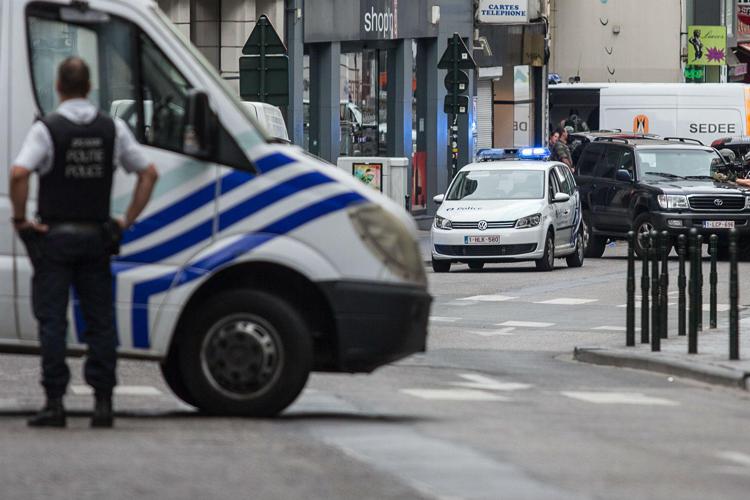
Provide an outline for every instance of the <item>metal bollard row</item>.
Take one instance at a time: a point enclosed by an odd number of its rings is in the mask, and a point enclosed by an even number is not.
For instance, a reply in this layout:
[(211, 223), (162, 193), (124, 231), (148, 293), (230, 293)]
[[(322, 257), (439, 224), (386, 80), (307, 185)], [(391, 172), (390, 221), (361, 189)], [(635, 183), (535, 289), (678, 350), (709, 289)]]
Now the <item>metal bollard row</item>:
[[(668, 338), (669, 324), (668, 312), (669, 284), (668, 255), (673, 243), (666, 231), (637, 235), (632, 230), (627, 234), (628, 247), (626, 332), (626, 345), (631, 347), (636, 345), (636, 282), (635, 249), (636, 238), (646, 238), (641, 242), (645, 251), (642, 256), (641, 277), (641, 344), (651, 344), (651, 350), (657, 352), (661, 350), (661, 338)], [(677, 284), (678, 288), (678, 335), (688, 337), (688, 354), (698, 354), (698, 335), (703, 326), (703, 279), (702, 260), (703, 238), (693, 227), (688, 235), (680, 234), (675, 242), (679, 261)], [(729, 232), (730, 277), (729, 284), (729, 360), (739, 360), (739, 280), (737, 259), (738, 253), (737, 231), (733, 229)], [(708, 240), (710, 257), (709, 292), (709, 327), (715, 329), (718, 323), (717, 304), (718, 298), (717, 288), (718, 280), (717, 261), (719, 253), (719, 236), (713, 233)]]

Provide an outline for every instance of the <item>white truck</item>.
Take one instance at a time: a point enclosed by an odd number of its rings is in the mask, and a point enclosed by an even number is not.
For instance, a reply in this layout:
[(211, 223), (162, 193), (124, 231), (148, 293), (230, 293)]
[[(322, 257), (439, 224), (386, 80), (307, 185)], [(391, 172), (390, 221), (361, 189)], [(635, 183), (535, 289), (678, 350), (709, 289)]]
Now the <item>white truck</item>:
[(716, 139), (729, 136), (744, 136), (750, 132), (748, 121), (750, 117), (750, 86), (738, 83), (718, 84), (640, 83), (600, 83), (580, 84), (549, 85), (550, 120), (553, 126), (557, 126), (574, 115), (586, 122), (590, 130), (620, 130), (624, 132), (649, 133), (669, 137), (693, 138), (709, 145)]
[[(12, 228), (7, 173), (35, 116), (52, 112), (57, 105), (54, 81), (57, 65), (71, 54), (85, 58), (92, 71), (92, 100), (103, 109), (123, 116), (161, 175), (152, 200), (141, 219), (124, 236), (121, 254), (111, 264), (115, 280), (115, 312), (120, 356), (159, 361), (167, 383), (181, 399), (207, 412), (255, 416), (275, 415), (293, 402), (305, 385), (310, 371), (364, 372), (425, 349), (430, 302), (422, 258), (415, 239), (416, 225), (404, 209), (355, 179), (293, 147), (270, 140), (215, 71), (150, 0), (44, 0), (0, 0), (0, 353), (36, 353), (40, 349), (30, 303), (31, 264)], [(68, 346), (72, 353), (85, 352), (85, 323), (74, 300), (70, 304)], [(112, 214), (122, 215), (135, 181), (118, 172), (113, 187)]]

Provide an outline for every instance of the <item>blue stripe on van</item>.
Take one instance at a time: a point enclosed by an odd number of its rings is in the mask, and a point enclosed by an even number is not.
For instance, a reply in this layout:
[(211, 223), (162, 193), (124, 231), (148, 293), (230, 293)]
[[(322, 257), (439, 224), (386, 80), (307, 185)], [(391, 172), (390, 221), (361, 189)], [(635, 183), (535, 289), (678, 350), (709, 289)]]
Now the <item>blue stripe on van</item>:
[[(223, 230), (258, 211), (294, 194), (319, 185), (332, 182), (332, 179), (318, 172), (310, 172), (276, 185), (250, 198), (227, 210), (219, 215), (219, 230)], [(123, 256), (117, 260), (139, 263), (155, 263), (185, 250), (203, 241), (210, 239), (213, 233), (213, 217), (167, 240), (160, 242), (156, 245), (138, 252)]]
[(261, 173), (266, 173), (270, 171), (294, 162), (295, 160), (286, 155), (276, 152), (260, 159), (255, 162), (255, 166), (259, 169)]
[(148, 303), (151, 296), (185, 284), (197, 279), (280, 235), (285, 234), (316, 219), (355, 204), (365, 202), (367, 199), (354, 191), (334, 196), (308, 206), (273, 222), (253, 233), (240, 238), (235, 242), (179, 271), (168, 273), (145, 282), (137, 284), (133, 287), (132, 330), (134, 348), (150, 348), (148, 317)]

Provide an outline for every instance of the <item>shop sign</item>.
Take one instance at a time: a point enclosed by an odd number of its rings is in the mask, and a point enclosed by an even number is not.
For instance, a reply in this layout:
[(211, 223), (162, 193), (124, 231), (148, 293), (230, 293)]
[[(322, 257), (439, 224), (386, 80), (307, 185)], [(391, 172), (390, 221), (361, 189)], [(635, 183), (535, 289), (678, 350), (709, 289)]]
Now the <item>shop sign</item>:
[(360, 33), (362, 39), (394, 39), (398, 38), (398, 0), (360, 0)]
[(704, 78), (704, 68), (696, 68), (686, 67), (684, 71), (684, 75), (686, 79), (691, 80), (699, 80)]
[(750, 0), (737, 0), (737, 36), (743, 39), (750, 37)]
[(687, 64), (697, 66), (721, 66), (726, 65), (727, 33), (725, 26), (688, 26), (688, 59)]
[(515, 0), (511, 1), (505, 0), (480, 0), (477, 10), (477, 19), (479, 23), (494, 24), (516, 24), (529, 22), (528, 0)]

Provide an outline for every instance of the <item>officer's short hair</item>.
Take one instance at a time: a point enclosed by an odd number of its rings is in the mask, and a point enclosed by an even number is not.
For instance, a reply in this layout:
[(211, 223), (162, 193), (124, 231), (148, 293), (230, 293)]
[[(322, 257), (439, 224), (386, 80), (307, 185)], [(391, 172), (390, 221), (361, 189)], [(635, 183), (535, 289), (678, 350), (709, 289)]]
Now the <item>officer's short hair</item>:
[(65, 96), (78, 97), (86, 97), (90, 89), (90, 73), (89, 68), (83, 59), (73, 56), (65, 59), (58, 67), (57, 82), (59, 92)]

